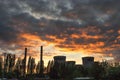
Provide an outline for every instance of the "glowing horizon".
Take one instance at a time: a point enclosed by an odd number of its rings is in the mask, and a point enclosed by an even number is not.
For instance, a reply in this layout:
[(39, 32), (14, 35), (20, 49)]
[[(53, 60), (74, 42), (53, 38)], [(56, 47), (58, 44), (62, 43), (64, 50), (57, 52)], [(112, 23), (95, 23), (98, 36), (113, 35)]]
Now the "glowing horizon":
[(4, 1), (0, 1), (0, 6), (1, 4), (0, 11), (0, 54), (6, 52), (15, 54), (20, 57), (23, 56), (25, 46), (26, 47), (28, 48), (28, 56), (31, 56), (37, 58), (35, 59), (39, 59), (39, 48), (42, 44), (44, 47), (44, 56), (45, 64), (47, 64), (47, 61), (53, 57), (54, 56), (59, 55), (63, 55), (67, 57), (67, 60), (75, 60), (77, 64), (81, 64), (81, 57), (88, 56), (94, 56), (96, 61), (100, 61), (103, 59), (120, 62), (120, 26), (119, 20), (120, 18), (119, 11), (119, 1), (111, 0), (105, 0), (101, 1), (95, 0), (63, 0), (65, 1), (57, 0), (35, 0), (37, 1), (31, 0), (14, 0), (11, 2), (10, 0), (6, 0)]

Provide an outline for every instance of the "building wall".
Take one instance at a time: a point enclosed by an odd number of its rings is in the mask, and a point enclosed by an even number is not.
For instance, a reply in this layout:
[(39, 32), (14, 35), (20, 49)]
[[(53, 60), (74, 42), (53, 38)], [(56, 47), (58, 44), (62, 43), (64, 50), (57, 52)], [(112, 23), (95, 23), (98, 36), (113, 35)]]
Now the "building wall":
[(83, 66), (87, 68), (91, 67), (94, 63), (94, 57), (83, 57), (82, 60)]
[(66, 56), (54, 56), (54, 62), (66, 62)]

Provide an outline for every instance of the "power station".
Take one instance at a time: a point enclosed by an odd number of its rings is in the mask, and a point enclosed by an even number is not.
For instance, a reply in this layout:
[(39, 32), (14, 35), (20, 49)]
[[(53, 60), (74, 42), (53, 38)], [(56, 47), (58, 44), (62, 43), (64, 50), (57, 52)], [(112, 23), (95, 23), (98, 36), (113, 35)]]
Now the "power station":
[(92, 67), (92, 66), (94, 63), (94, 57), (82, 57), (82, 62), (84, 67), (87, 68)]
[(60, 62), (58, 63), (62, 62), (66, 62), (66, 56), (54, 56), (54, 62)]

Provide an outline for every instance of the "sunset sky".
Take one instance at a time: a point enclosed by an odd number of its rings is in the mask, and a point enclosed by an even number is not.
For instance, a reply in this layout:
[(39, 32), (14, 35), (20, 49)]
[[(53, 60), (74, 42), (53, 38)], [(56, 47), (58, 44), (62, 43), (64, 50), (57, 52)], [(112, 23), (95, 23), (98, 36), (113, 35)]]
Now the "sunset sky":
[(86, 56), (94, 56), (96, 61), (100, 61), (104, 59), (118, 61), (120, 61), (120, 0), (0, 0), (0, 53), (2, 56), (2, 53), (6, 52), (15, 54), (19, 57), (21, 57), (24, 53), (24, 48), (27, 47), (28, 49), (28, 56), (30, 56), (35, 57), (38, 62), (39, 56), (40, 46), (43, 45), (44, 47), (44, 59), (46, 65), (48, 61), (48, 60), (52, 60), (54, 56), (59, 55), (63, 55), (67, 57), (67, 60), (75, 60), (77, 64), (81, 64), (81, 57)]

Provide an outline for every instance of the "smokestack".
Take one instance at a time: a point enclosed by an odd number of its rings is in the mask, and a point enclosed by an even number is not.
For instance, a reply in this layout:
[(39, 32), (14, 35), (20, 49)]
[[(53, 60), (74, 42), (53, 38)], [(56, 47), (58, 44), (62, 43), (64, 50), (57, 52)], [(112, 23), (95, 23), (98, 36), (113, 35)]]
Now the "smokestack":
[(40, 77), (43, 77), (43, 46), (41, 46), (40, 51)]
[(26, 76), (26, 64), (27, 52), (27, 48), (25, 48), (24, 60), (24, 64), (23, 62), (24, 66), (24, 76)]
[(43, 59), (43, 46), (41, 46), (41, 50), (40, 59), (41, 62)]

